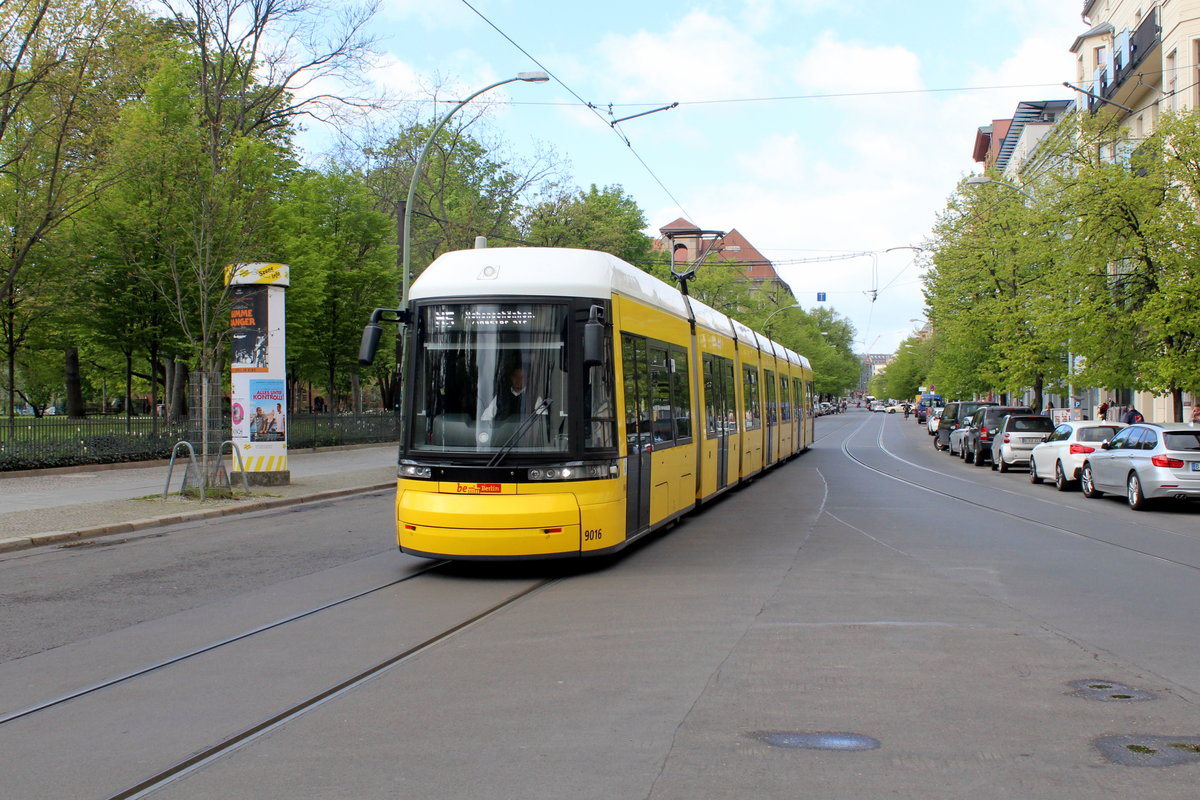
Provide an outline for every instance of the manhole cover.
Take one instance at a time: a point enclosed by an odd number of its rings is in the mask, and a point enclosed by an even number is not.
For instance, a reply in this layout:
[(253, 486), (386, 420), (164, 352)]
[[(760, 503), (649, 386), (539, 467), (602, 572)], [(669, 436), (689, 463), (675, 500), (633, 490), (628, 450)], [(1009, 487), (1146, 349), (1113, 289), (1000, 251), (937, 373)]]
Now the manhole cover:
[(1112, 763), (1130, 766), (1171, 766), (1184, 763), (1200, 762), (1200, 737), (1175, 737), (1151, 735), (1135, 736), (1126, 735), (1101, 737), (1095, 743), (1100, 752)]
[(882, 745), (878, 740), (864, 735), (842, 732), (798, 732), (776, 731), (759, 731), (750, 734), (755, 738), (772, 746), (786, 748), (849, 751), (856, 751), (877, 749)]
[(1082, 680), (1072, 682), (1068, 685), (1077, 690), (1072, 695), (1083, 698), (1104, 701), (1143, 701), (1155, 699), (1153, 694), (1144, 690), (1135, 689), (1118, 682), (1102, 680)]

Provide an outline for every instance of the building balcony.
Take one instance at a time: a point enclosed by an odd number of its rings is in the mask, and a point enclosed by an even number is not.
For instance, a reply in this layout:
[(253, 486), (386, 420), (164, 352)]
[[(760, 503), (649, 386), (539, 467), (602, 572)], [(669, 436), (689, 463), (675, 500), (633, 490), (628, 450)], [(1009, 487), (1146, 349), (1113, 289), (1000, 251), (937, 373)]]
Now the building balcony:
[[(1154, 66), (1150, 73), (1154, 82), (1161, 83), (1160, 70), (1156, 63), (1161, 60), (1162, 39), (1158, 8), (1153, 8), (1133, 32), (1125, 31), (1114, 37), (1111, 62), (1097, 71), (1093, 91), (1106, 100), (1130, 107), (1134, 97), (1148, 88), (1141, 80), (1130, 80), (1140, 74), (1147, 62)], [(1104, 103), (1096, 98), (1089, 98), (1089, 110), (1095, 112)]]

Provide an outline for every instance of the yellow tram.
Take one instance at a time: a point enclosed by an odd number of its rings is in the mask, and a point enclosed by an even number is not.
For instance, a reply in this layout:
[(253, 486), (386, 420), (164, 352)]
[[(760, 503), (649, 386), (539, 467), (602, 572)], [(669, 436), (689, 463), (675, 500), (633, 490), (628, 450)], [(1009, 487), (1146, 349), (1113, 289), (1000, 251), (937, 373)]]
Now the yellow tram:
[(806, 449), (813, 440), (813, 382), (808, 360), (608, 253), (547, 247), (459, 250), (441, 256), (412, 284), (396, 512), (399, 548), (412, 555), (456, 559), (517, 559), (586, 556), (613, 552), (746, 480)]

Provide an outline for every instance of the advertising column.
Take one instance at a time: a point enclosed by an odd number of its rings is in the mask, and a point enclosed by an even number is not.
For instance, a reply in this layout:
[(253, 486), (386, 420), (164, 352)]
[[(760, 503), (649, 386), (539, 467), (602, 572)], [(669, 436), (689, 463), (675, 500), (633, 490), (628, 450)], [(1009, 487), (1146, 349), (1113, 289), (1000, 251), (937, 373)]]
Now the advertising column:
[[(231, 296), (231, 332), (232, 340), (231, 385), (232, 439), (241, 456), (248, 483), (257, 486), (285, 485), (291, 482), (287, 459), (285, 308), (285, 291), (289, 284), (288, 265), (269, 263), (248, 263), (229, 266), (225, 273)], [(235, 485), (242, 478), (236, 456), (228, 467)]]

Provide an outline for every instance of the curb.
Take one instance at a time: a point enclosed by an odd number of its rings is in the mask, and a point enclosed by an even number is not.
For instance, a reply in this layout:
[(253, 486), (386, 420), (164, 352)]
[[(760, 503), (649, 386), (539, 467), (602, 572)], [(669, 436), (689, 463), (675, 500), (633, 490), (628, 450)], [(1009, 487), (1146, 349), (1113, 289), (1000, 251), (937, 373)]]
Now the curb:
[(185, 522), (209, 519), (345, 497), (357, 494), (395, 488), (395, 479), (382, 483), (324, 491), (290, 497), (260, 499), (244, 504), (170, 514), (159, 517), (138, 519), (69, 531), (53, 531), (23, 536), (0, 539), (0, 553), (111, 535), (128, 533)]

